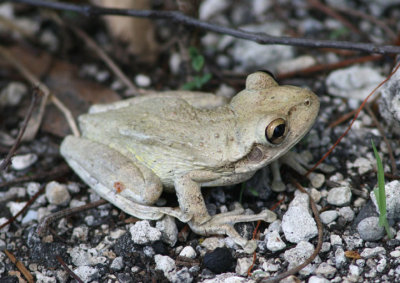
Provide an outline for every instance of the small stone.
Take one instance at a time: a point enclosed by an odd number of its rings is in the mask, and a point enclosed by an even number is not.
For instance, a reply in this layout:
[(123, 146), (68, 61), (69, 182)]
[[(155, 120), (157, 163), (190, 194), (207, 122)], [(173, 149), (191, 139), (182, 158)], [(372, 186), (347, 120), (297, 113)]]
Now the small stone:
[(196, 256), (196, 251), (192, 248), (194, 247), (188, 246), (187, 246), (180, 252), (179, 256), (190, 258), (194, 259)]
[(397, 250), (390, 252), (390, 256), (396, 258), (400, 257), (400, 250)]
[(17, 106), (20, 102), (22, 98), (27, 92), (27, 87), (23, 84), (19, 82), (10, 82), (0, 93), (0, 106)]
[(320, 264), (315, 271), (315, 273), (329, 279), (333, 278), (337, 270), (336, 269), (336, 268), (324, 262)]
[(170, 280), (171, 279), (176, 275), (176, 265), (174, 260), (168, 256), (159, 255), (155, 255), (154, 258), (156, 265), (155, 269), (157, 270), (161, 270), (164, 274), (164, 276)]
[(283, 217), (282, 222), (282, 229), (285, 235), (286, 239), (290, 242), (294, 243), (298, 243), (302, 241), (306, 241), (316, 236), (318, 232), (316, 224), (314, 220), (311, 216), (306, 208), (302, 207), (290, 207)]
[(351, 98), (359, 100), (363, 100), (384, 78), (383, 76), (379, 74), (376, 70), (370, 67), (356, 65), (345, 69), (341, 69), (331, 72), (326, 79), (326, 83), (329, 93), (335, 95), (347, 98)]
[(345, 242), (347, 246), (347, 250), (353, 250), (357, 248), (361, 248), (363, 245), (363, 239), (359, 238), (358, 235), (353, 236), (353, 235), (348, 236), (344, 235), (342, 237)]
[(366, 241), (376, 241), (381, 239), (384, 235), (384, 227), (380, 226), (379, 223), (379, 218), (374, 216), (370, 217), (368, 217), (359, 222), (357, 226), (357, 230), (361, 238)]
[(320, 214), (321, 221), (325, 224), (328, 224), (334, 221), (335, 221), (338, 216), (338, 213), (334, 210), (328, 210), (330, 211), (325, 211)]
[[(26, 204), (26, 202), (19, 202), (9, 201), (6, 206), (8, 207), (10, 211), (13, 216), (17, 214), (17, 213), (21, 211)], [(17, 218), (18, 221), (21, 221), (22, 219), (22, 215), (19, 215)]]
[(301, 70), (305, 68), (310, 67), (316, 64), (316, 59), (313, 57), (309, 55), (304, 55), (296, 58), (284, 61), (283, 61), (277, 65), (277, 73), (282, 73), (293, 72), (299, 70)]
[(172, 247), (175, 245), (178, 239), (178, 229), (174, 217), (167, 215), (165, 215), (162, 219), (156, 222), (156, 227), (161, 233), (161, 237), (162, 241), (168, 244)]
[(237, 260), (237, 264), (235, 270), (236, 273), (242, 276), (248, 275), (247, 274), (248, 270), (251, 265), (252, 265), (254, 259), (245, 257), (244, 258), (240, 258)]
[(348, 206), (344, 207), (341, 207), (338, 212), (340, 216), (344, 218), (347, 222), (350, 222), (354, 220), (355, 214), (353, 210)]
[(69, 202), (71, 198), (68, 190), (66, 186), (55, 181), (52, 181), (46, 185), (45, 193), (46, 197), (50, 204), (59, 205), (65, 205)]
[[(4, 233), (8, 232), (10, 226), (8, 225), (6, 225), (6, 226), (1, 229), (0, 228), (0, 233)], [(8, 221), (8, 219), (4, 217), (0, 217), (0, 227), (3, 224)], [(4, 249), (0, 249), (0, 251), (2, 250)]]
[(35, 195), (40, 189), (40, 184), (35, 182), (29, 182), (27, 185), (26, 190), (29, 196), (31, 196), (31, 197)]
[(327, 200), (329, 204), (337, 206), (345, 206), (349, 204), (351, 199), (352, 194), (351, 191), (350, 187), (346, 186), (342, 186), (344, 187), (340, 187), (332, 188), (328, 193)]
[(368, 159), (364, 157), (359, 157), (352, 163), (348, 165), (353, 168), (357, 168), (359, 176), (360, 175), (362, 175), (372, 170), (373, 168), (373, 163)]
[(201, 246), (202, 246), (208, 250), (214, 250), (217, 248), (221, 248), (225, 246), (225, 242), (224, 239), (216, 237), (209, 237), (205, 239), (204, 240), (201, 244)]
[(136, 84), (140, 87), (149, 87), (151, 84), (151, 79), (147, 76), (143, 74), (138, 74), (135, 78), (135, 80)]
[(281, 267), (282, 266), (278, 263), (275, 263), (273, 259), (271, 259), (263, 263), (262, 268), (265, 271), (270, 272), (274, 272), (278, 271)]
[(331, 243), (327, 242), (323, 242), (322, 245), (321, 249), (321, 253), (327, 252), (330, 251), (331, 247)]
[(38, 159), (37, 155), (32, 153), (28, 153), (28, 154), (21, 155), (17, 155), (11, 158), (11, 167), (15, 170), (23, 170), (29, 167), (34, 164), (37, 160)]
[(346, 262), (346, 258), (345, 253), (343, 249), (343, 248), (340, 247), (336, 249), (335, 254), (335, 265), (338, 269)]
[(339, 235), (331, 234), (330, 237), (331, 245), (335, 246), (336, 245), (342, 245), (343, 243), (341, 237)]
[(36, 282), (51, 283), (55, 283), (57, 282), (56, 278), (48, 276), (46, 276), (43, 274), (39, 272), (35, 272), (36, 280)]
[(86, 242), (88, 238), (88, 236), (89, 230), (87, 226), (78, 226), (73, 229), (72, 235), (72, 239), (73, 241), (76, 240)]
[(229, 5), (229, 1), (225, 0), (205, 0), (204, 2), (203, 0), (199, 8), (199, 18), (202, 20), (207, 20), (214, 16), (219, 14), (223, 12)]
[(308, 283), (327, 283), (331, 282), (331, 281), (325, 278), (318, 276), (311, 276), (308, 281)]
[[(400, 182), (397, 180), (385, 184), (386, 205), (387, 213), (387, 218), (390, 219), (400, 219)], [(376, 210), (379, 214), (379, 210), (374, 192), (372, 191), (371, 190), (370, 196), (376, 208)]]
[(99, 255), (99, 251), (94, 248), (88, 249), (84, 246), (83, 245), (81, 246), (77, 246), (68, 251), (71, 257), (72, 263), (76, 266), (93, 266), (99, 264), (104, 264), (107, 260), (107, 258)]
[(118, 271), (123, 269), (124, 265), (123, 257), (119, 256), (120, 257), (116, 257), (112, 262), (110, 266), (111, 269), (115, 271)]
[[(289, 266), (288, 269), (290, 269), (301, 264), (302, 263), (308, 258), (309, 258), (314, 251), (314, 247), (311, 243), (303, 241), (296, 245), (296, 247), (289, 250), (285, 251), (284, 256), (285, 260), (289, 262)], [(306, 273), (310, 274), (313, 270), (313, 268), (310, 264), (303, 269)]]
[(134, 224), (129, 230), (131, 234), (131, 237), (134, 243), (139, 244), (145, 244), (156, 241), (161, 239), (161, 233), (157, 228), (151, 227), (148, 221), (146, 220), (142, 220), (144, 221), (139, 221)]
[(269, 233), (268, 233), (265, 239), (266, 242), (267, 240), (267, 249), (273, 252), (275, 252), (283, 249), (287, 246), (286, 245), (282, 239), (277, 231), (273, 231)]
[(83, 281), (85, 282), (89, 282), (96, 279), (100, 278), (101, 276), (98, 269), (94, 267), (88, 266), (80, 266), (73, 270), (76, 275)]
[(25, 224), (30, 222), (33, 221), (37, 221), (37, 215), (38, 215), (37, 211), (33, 210), (28, 210), (28, 211), (24, 217), (23, 218), (21, 222), (21, 224)]
[(211, 279), (208, 279), (201, 282), (204, 283), (226, 283), (224, 282), (233, 283), (252, 283), (256, 282), (254, 280), (250, 280), (246, 278), (242, 277), (239, 276), (234, 273), (224, 273), (219, 275), (218, 275)]
[(205, 268), (207, 268), (213, 272), (217, 274), (229, 271), (232, 267), (234, 262), (234, 258), (232, 256), (231, 252), (226, 248), (216, 248), (215, 250), (206, 254), (205, 255), (203, 259), (203, 264)]
[(386, 252), (385, 248), (381, 247), (376, 247), (374, 248), (365, 248), (360, 255), (361, 255), (362, 258), (366, 258), (366, 259), (370, 258), (375, 257), (378, 255), (382, 254), (386, 254)]

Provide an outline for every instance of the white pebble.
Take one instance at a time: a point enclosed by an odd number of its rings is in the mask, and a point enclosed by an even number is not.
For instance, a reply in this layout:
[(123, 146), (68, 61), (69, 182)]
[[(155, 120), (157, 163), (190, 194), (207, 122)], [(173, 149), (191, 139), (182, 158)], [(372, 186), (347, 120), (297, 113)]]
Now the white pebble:
[(351, 199), (352, 194), (351, 191), (350, 187), (346, 186), (342, 186), (344, 187), (340, 187), (332, 188), (328, 193), (327, 200), (329, 204), (337, 206), (344, 206), (349, 204)]
[(138, 74), (135, 78), (135, 83), (140, 87), (146, 87), (150, 86), (151, 82), (150, 78), (147, 76), (142, 74)]
[(58, 183), (59, 182), (53, 181), (46, 185), (45, 194), (50, 204), (59, 205), (67, 205), (71, 198), (68, 190), (66, 185)]
[(179, 256), (190, 258), (194, 259), (196, 256), (196, 251), (192, 248), (194, 247), (188, 246), (187, 246), (180, 252)]
[(130, 231), (133, 242), (137, 244), (145, 244), (156, 241), (161, 239), (161, 233), (157, 228), (151, 227), (148, 221), (146, 220), (142, 220), (144, 221), (139, 221), (134, 224), (129, 230)]
[(21, 155), (17, 155), (11, 158), (11, 167), (15, 170), (23, 170), (29, 167), (34, 164), (37, 160), (38, 159), (37, 155), (32, 153), (28, 153), (28, 154)]

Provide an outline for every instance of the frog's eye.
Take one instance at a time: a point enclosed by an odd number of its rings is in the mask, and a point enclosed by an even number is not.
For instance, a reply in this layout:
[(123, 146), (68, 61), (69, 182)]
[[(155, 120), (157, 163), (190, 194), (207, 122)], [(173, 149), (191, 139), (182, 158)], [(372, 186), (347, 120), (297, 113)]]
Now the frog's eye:
[(287, 131), (286, 121), (282, 118), (278, 118), (269, 123), (265, 130), (265, 134), (267, 141), (273, 144), (280, 144), (284, 139), (286, 135)]

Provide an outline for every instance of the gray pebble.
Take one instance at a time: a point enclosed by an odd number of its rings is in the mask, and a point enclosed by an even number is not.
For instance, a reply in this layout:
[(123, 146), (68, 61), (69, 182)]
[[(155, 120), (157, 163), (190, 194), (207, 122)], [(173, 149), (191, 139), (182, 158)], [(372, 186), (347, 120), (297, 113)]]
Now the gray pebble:
[(379, 218), (377, 217), (371, 216), (373, 217), (368, 217), (359, 222), (357, 226), (357, 230), (360, 235), (361, 238), (366, 241), (376, 241), (381, 239), (384, 235), (384, 228), (379, 225)]

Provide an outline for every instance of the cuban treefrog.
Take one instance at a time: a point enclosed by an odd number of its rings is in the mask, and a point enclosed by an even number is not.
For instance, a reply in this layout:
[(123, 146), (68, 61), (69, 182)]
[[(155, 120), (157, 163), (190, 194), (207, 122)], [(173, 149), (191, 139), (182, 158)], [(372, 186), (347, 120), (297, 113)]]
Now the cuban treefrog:
[[(308, 90), (292, 86), (279, 86), (271, 76), (263, 72), (256, 72), (247, 77), (245, 89), (236, 95), (227, 105), (222, 98), (209, 93), (174, 91), (143, 96), (111, 104), (92, 107), (92, 113), (79, 116), (82, 137), (67, 136), (61, 146), (61, 153), (77, 174), (102, 197), (129, 214), (142, 219), (157, 220), (166, 215), (171, 215), (188, 224), (194, 232), (203, 235), (217, 234), (228, 235), (248, 252), (254, 251), (257, 243), (242, 238), (233, 227), (234, 223), (262, 220), (270, 222), (276, 219), (276, 215), (267, 209), (256, 215), (244, 215), (242, 209), (210, 216), (206, 208), (200, 187), (232, 185), (247, 180), (258, 170), (283, 155), (307, 133), (315, 121), (319, 108), (319, 102), (317, 96)], [(153, 206), (160, 196), (163, 190), (175, 191), (179, 204), (179, 208)]]

